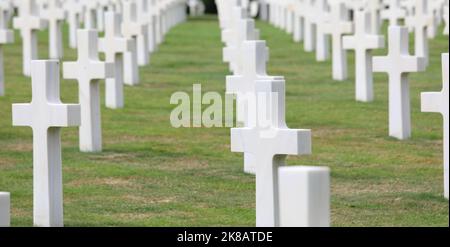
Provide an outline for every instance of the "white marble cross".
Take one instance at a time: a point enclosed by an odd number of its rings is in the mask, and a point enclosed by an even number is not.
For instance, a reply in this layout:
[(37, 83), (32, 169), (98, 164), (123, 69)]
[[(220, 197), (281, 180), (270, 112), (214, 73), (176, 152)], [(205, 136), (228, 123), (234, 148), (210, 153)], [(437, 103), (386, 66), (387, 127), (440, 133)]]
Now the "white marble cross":
[(65, 13), (59, 0), (48, 0), (47, 7), (42, 14), (43, 19), (47, 20), (49, 29), (49, 57), (52, 59), (61, 59), (63, 56), (63, 51), (62, 30), (62, 25), (65, 18)]
[(156, 26), (157, 24), (157, 16), (155, 12), (155, 0), (147, 0), (147, 7), (149, 22), (148, 29), (148, 33), (149, 49), (150, 53), (153, 53), (157, 48), (156, 32), (157, 28)]
[(405, 18), (406, 14), (406, 10), (402, 8), (400, 4), (400, 0), (387, 0), (388, 4), (388, 9), (382, 10), (381, 15), (382, 19), (386, 19), (389, 20), (389, 24), (390, 26), (394, 26), (398, 25), (400, 20)]
[(241, 52), (242, 45), (244, 41), (255, 40), (255, 25), (254, 20), (250, 19), (244, 19), (237, 21), (237, 25), (233, 33), (234, 33), (233, 38), (236, 39), (229, 43), (229, 46), (223, 48), (223, 61), (228, 62), (230, 70), (235, 74), (241, 74), (243, 67), (243, 55)]
[(316, 47), (316, 43), (317, 23), (317, 16), (314, 14), (317, 12), (315, 8), (315, 2), (311, 0), (305, 0), (304, 5), (305, 10), (304, 21), (304, 50), (308, 52), (314, 51)]
[(394, 137), (401, 140), (408, 139), (411, 135), (410, 97), (409, 89), (408, 74), (412, 72), (425, 71), (425, 62), (424, 58), (409, 55), (409, 35), (406, 27), (390, 26), (388, 31), (389, 35), (389, 51), (387, 56), (373, 58), (373, 72), (384, 72), (388, 74), (389, 80), (389, 136)]
[(355, 11), (354, 18), (355, 32), (353, 36), (343, 36), (343, 49), (351, 49), (355, 50), (355, 83), (356, 99), (357, 101), (368, 102), (373, 101), (374, 97), (373, 88), (372, 56), (372, 50), (375, 49), (384, 48), (385, 41), (383, 36), (370, 33), (371, 27), (371, 22), (370, 13), (364, 10)]
[(84, 29), (92, 30), (98, 28), (97, 17), (97, 9), (99, 8), (99, 4), (98, 0), (84, 0), (83, 3), (85, 9), (84, 14)]
[[(236, 96), (237, 117), (238, 121), (243, 122), (245, 127), (249, 126), (250, 120), (255, 118), (254, 114), (256, 114), (256, 107), (251, 100), (256, 94), (255, 87), (257, 80), (262, 80), (283, 79), (283, 77), (268, 76), (266, 72), (266, 63), (268, 60), (268, 49), (265, 41), (244, 41), (240, 52), (241, 54), (243, 67), (241, 72), (235, 75), (226, 77), (226, 89), (228, 94), (235, 94)], [(253, 155), (250, 153), (244, 153), (244, 172), (254, 174), (256, 169)]]
[(43, 29), (47, 26), (47, 22), (39, 16), (37, 6), (35, 0), (22, 0), (20, 4), (19, 11), (19, 16), (13, 19), (13, 25), (15, 29), (20, 29), (21, 33), (23, 50), (23, 74), (26, 76), (30, 76), (30, 66), (31, 60), (34, 60), (38, 58), (37, 35), (37, 31)]
[(415, 31), (414, 32), (415, 36), (414, 40), (415, 48), (415, 54), (416, 56), (425, 58), (426, 65), (428, 64), (429, 56), (429, 52), (427, 32), (428, 26), (430, 22), (433, 22), (433, 16), (429, 15), (427, 10), (428, 6), (427, 0), (415, 0), (415, 14), (412, 23)]
[(231, 129), (231, 150), (234, 152), (247, 152), (253, 154), (255, 158), (256, 170), (256, 227), (274, 227), (280, 225), (279, 216), (279, 199), (278, 176), (278, 167), (285, 165), (286, 155), (298, 155), (311, 153), (311, 134), (310, 130), (300, 130), (287, 128), (285, 121), (285, 81), (281, 79), (263, 80), (256, 82), (256, 94), (257, 118), (254, 125), (250, 125), (244, 128), (235, 128)]
[(58, 227), (63, 226), (63, 199), (60, 128), (63, 127), (80, 126), (80, 105), (76, 104), (65, 104), (61, 103), (60, 98), (59, 62), (56, 60), (34, 60), (31, 62), (32, 90), (32, 101), (28, 104), (13, 104), (12, 110), (14, 126), (27, 126), (32, 128), (33, 132), (33, 183), (34, 225), (46, 227)]
[[(137, 21), (141, 23), (141, 24), (145, 24), (147, 28), (147, 31), (145, 32), (145, 36), (141, 36), (146, 40), (147, 44), (147, 49), (149, 54), (153, 52), (155, 49), (155, 44), (154, 39), (155, 37), (153, 32), (154, 32), (153, 18), (151, 10), (151, 4), (150, 0), (138, 0), (136, 1), (137, 11)], [(150, 55), (148, 59), (147, 63), (148, 63), (150, 59)]]
[(84, 5), (79, 1), (81, 0), (67, 0), (64, 4), (64, 8), (67, 14), (67, 18), (69, 29), (69, 47), (75, 49), (77, 46), (77, 38), (76, 34), (79, 27), (80, 19), (84, 12)]
[[(227, 47), (235, 45), (234, 42), (236, 42), (237, 38), (236, 39), (237, 34), (236, 32), (239, 26), (239, 21), (240, 21), (247, 18), (246, 11), (242, 8), (239, 6), (233, 7), (231, 13), (232, 17), (228, 25), (228, 27), (221, 32), (222, 41)], [(255, 39), (257, 39), (256, 36)]]
[(7, 12), (6, 14), (7, 9), (3, 7), (6, 7), (6, 2), (0, 2), (0, 14), (0, 96), (3, 96), (5, 92), (4, 89), (4, 74), (3, 53), (3, 45), (13, 43), (14, 41), (14, 34), (12, 30), (7, 29), (8, 27), (7, 22), (8, 24)]
[(293, 38), (295, 42), (299, 42), (303, 41), (304, 37), (304, 22), (306, 13), (305, 9), (305, 5), (304, 0), (296, 0), (298, 1), (294, 1), (294, 23)]
[(367, 2), (366, 0), (367, 7), (371, 17), (371, 25), (370, 32), (373, 34), (380, 34), (381, 22), (381, 17), (382, 1), (384, 0), (368, 0)]
[(314, 6), (314, 20), (316, 27), (316, 40), (315, 38), (316, 43), (315, 47), (316, 53), (316, 61), (326, 61), (329, 57), (329, 41), (330, 43), (329, 37), (327, 34), (327, 30), (326, 26), (329, 25), (329, 22), (332, 17), (333, 13), (330, 13), (326, 0), (316, 0)]
[(77, 35), (78, 37), (78, 60), (75, 62), (64, 62), (63, 67), (63, 75), (65, 79), (73, 79), (77, 80), (79, 89), (79, 102), (81, 106), (81, 125), (79, 129), (79, 138), (80, 150), (83, 152), (98, 152), (102, 150), (101, 118), (100, 107), (100, 103), (99, 80), (114, 77), (114, 64), (102, 62), (98, 58), (98, 35), (97, 31), (91, 30), (79, 30)]
[(6, 192), (0, 192), (0, 228), (3, 227), (9, 227), (10, 225), (10, 193)]
[(332, 35), (332, 75), (334, 80), (344, 80), (348, 78), (347, 54), (342, 45), (342, 36), (352, 32), (352, 23), (346, 19), (347, 14), (346, 11), (345, 4), (336, 2), (332, 2), (330, 6), (331, 8), (331, 16), (328, 23), (322, 25), (323, 32)]
[(128, 26), (135, 25), (142, 25), (144, 31), (139, 33), (136, 37), (137, 41), (138, 61), (138, 64), (142, 66), (149, 64), (150, 58), (149, 53), (150, 55), (149, 42), (149, 34), (150, 18), (146, 9), (146, 0), (135, 0), (136, 6), (135, 11), (126, 7), (124, 9), (125, 14), (127, 19), (126, 22), (129, 22)]
[(441, 92), (431, 93), (422, 93), (421, 97), (422, 101), (421, 107), (423, 112), (433, 112), (442, 114), (443, 118), (443, 122), (444, 136), (443, 141), (444, 145), (443, 149), (444, 155), (444, 194), (445, 198), (449, 199), (449, 134), (449, 125), (450, 121), (449, 116), (449, 54), (447, 53), (442, 55), (443, 84), (443, 88)]
[(99, 40), (99, 50), (105, 54), (105, 60), (107, 63), (111, 63), (115, 65), (114, 74), (116, 75), (112, 78), (106, 78), (105, 94), (106, 106), (113, 109), (123, 108), (124, 104), (123, 85), (123, 66), (124, 68), (123, 58), (124, 54), (133, 50), (135, 43), (132, 39), (127, 39), (122, 36), (121, 31), (121, 15), (113, 12), (107, 12), (105, 15), (105, 37), (100, 39)]
[(147, 30), (147, 26), (141, 24), (137, 22), (136, 18), (137, 12), (136, 14), (137, 9), (136, 4), (132, 1), (123, 2), (123, 12), (122, 33), (125, 38), (129, 39), (133, 39), (136, 44), (134, 49), (130, 52), (127, 52), (124, 57), (124, 82), (129, 85), (135, 85), (139, 83), (139, 75), (137, 67), (137, 64), (144, 65), (148, 62), (148, 49), (147, 47), (148, 43), (144, 43), (145, 39), (138, 37), (146, 35)]

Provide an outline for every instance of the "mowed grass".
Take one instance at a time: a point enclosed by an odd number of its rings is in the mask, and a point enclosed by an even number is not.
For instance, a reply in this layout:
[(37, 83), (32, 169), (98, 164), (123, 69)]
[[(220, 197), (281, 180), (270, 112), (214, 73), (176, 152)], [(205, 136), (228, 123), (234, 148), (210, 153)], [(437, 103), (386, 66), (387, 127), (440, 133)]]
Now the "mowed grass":
[[(191, 92), (193, 83), (202, 83), (202, 91), (217, 91), (224, 95), (227, 65), (222, 63), (222, 45), (217, 21), (215, 15), (190, 20), (172, 29), (156, 53), (152, 55), (150, 65), (140, 69), (141, 85), (125, 88), (126, 108), (113, 111), (102, 106), (103, 152), (91, 154), (78, 152), (78, 128), (66, 128), (62, 130), (64, 195), (64, 222), (66, 226), (253, 226), (255, 222), (255, 191), (254, 176), (243, 174), (242, 155), (231, 153), (229, 128), (172, 128), (169, 121), (170, 112), (176, 106), (168, 104), (172, 93), (179, 91)], [(442, 117), (438, 114), (420, 113), (420, 91), (440, 91), (442, 87), (440, 54), (448, 51), (448, 39), (441, 35), (430, 43), (430, 65), (425, 73), (411, 74), (411, 86), (413, 137), (406, 142), (387, 137), (387, 76), (382, 74), (375, 75), (376, 100), (372, 103), (356, 103), (354, 97), (353, 55), (349, 55), (350, 79), (343, 82), (332, 81), (330, 62), (316, 63), (313, 53), (305, 53), (301, 44), (293, 43), (291, 36), (265, 23), (257, 22), (270, 49), (269, 74), (286, 76), (287, 106), (287, 122), (290, 127), (313, 129), (313, 155), (288, 158), (289, 165), (329, 166), (332, 171), (332, 226), (449, 226), (449, 203), (443, 198), (442, 131)], [(32, 133), (30, 128), (11, 127), (11, 104), (31, 101), (31, 80), (22, 76), (20, 35), (16, 33), (16, 44), (5, 46), (6, 96), (0, 98), (0, 191), (10, 191), (12, 195), (12, 226), (32, 226)], [(77, 84), (73, 81), (61, 80), (61, 96), (64, 103), (77, 103)], [(40, 58), (47, 58), (47, 32), (41, 32), (39, 36)], [(76, 60), (76, 51), (65, 47), (65, 61)], [(103, 102), (105, 83), (101, 82)], [(386, 54), (382, 49), (377, 54)]]

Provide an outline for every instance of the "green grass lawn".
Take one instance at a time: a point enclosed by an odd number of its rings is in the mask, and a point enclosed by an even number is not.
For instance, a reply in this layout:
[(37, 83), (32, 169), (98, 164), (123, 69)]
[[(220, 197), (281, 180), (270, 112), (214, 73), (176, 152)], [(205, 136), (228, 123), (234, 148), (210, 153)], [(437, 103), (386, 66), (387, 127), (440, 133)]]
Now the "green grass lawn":
[[(125, 88), (126, 107), (121, 110), (102, 109), (104, 152), (92, 154), (78, 152), (78, 128), (65, 128), (62, 133), (63, 150), (64, 218), (65, 226), (253, 226), (255, 222), (255, 188), (254, 177), (243, 173), (242, 154), (230, 153), (230, 131), (226, 128), (172, 128), (168, 119), (174, 106), (169, 104), (170, 95), (177, 91), (191, 92), (193, 83), (202, 83), (203, 91), (217, 91), (224, 94), (226, 75), (230, 74), (222, 60), (222, 46), (219, 28), (215, 15), (190, 20), (172, 29), (165, 41), (151, 57), (151, 65), (140, 69), (141, 85)], [(304, 53), (302, 45), (293, 42), (291, 36), (265, 23), (257, 23), (270, 49), (269, 74), (286, 76), (287, 106), (287, 122), (290, 127), (313, 129), (313, 152), (312, 156), (288, 157), (289, 165), (329, 166), (332, 171), (332, 226), (449, 226), (449, 202), (443, 198), (442, 131), (442, 118), (440, 114), (420, 113), (420, 93), (426, 91), (440, 91), (442, 84), (440, 54), (448, 51), (448, 37), (440, 36), (430, 43), (430, 66), (425, 73), (412, 74), (410, 78), (412, 105), (413, 137), (407, 141), (399, 141), (387, 136), (387, 75), (375, 74), (376, 101), (372, 103), (356, 103), (354, 97), (353, 54), (349, 55), (350, 79), (341, 83), (331, 80), (331, 62), (316, 63), (313, 53)], [(31, 98), (31, 80), (22, 76), (20, 37), (16, 31), (16, 44), (5, 46), (6, 96), (0, 98), (0, 191), (10, 191), (12, 195), (12, 226), (32, 226), (32, 129), (11, 126), (11, 103), (29, 102)], [(61, 80), (62, 101), (66, 103), (77, 102), (77, 84), (73, 81)], [(47, 32), (41, 32), (39, 38), (40, 58), (47, 58)], [(76, 51), (65, 47), (65, 61), (76, 60)], [(102, 102), (104, 94), (102, 81)]]

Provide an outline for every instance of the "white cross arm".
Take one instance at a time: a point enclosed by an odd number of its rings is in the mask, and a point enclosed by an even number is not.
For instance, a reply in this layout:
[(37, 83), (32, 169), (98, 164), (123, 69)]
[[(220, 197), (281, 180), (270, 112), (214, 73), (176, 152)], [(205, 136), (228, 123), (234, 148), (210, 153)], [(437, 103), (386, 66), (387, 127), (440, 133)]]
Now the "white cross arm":
[(343, 39), (343, 48), (347, 50), (355, 49), (358, 45), (363, 45), (367, 49), (379, 49), (384, 48), (385, 44), (385, 40), (383, 36), (377, 35), (367, 35), (364, 40), (364, 44), (358, 44), (357, 38), (354, 36), (344, 36)]
[(19, 16), (13, 19), (13, 28), (16, 29), (20, 29), (23, 27), (27, 27), (31, 29), (37, 30), (41, 30), (47, 28), (48, 26), (48, 21), (40, 18), (38, 17), (31, 16), (25, 19)]
[[(49, 104), (49, 110), (48, 114), (49, 122), (49, 126), (54, 127), (66, 127), (79, 126), (81, 122), (80, 117), (80, 105), (76, 104)], [(27, 126), (32, 127), (32, 120), (30, 120), (30, 116), (33, 116), (33, 109), (30, 104), (13, 104), (12, 108), (13, 116), (13, 126)]]
[[(250, 93), (254, 94), (255, 90), (255, 86), (254, 83), (248, 83), (243, 81), (248, 78), (245, 77), (240, 75), (234, 75), (232, 76), (227, 76), (226, 79), (226, 92), (229, 94)], [(255, 75), (251, 80), (255, 81), (260, 80), (265, 80), (269, 81), (276, 80), (281, 80), (285, 79), (283, 77), (275, 76), (265, 76)]]
[[(115, 64), (98, 61), (96, 62), (90, 62), (90, 64), (86, 66), (88, 66), (87, 71), (83, 72), (90, 76), (90, 80), (95, 80), (107, 78), (112, 78), (114, 75), (114, 65)], [(63, 77), (66, 79), (77, 79), (81, 76), (79, 74), (80, 72), (78, 62), (66, 62), (64, 63), (63, 64)]]
[[(388, 57), (373, 57), (373, 72), (387, 72), (391, 71), (393, 67), (401, 67), (399, 72), (402, 74), (404, 73), (424, 71), (426, 68), (426, 63), (425, 59), (421, 57), (417, 57), (409, 56), (402, 55), (397, 61), (392, 61), (392, 58)], [(392, 63), (397, 64), (393, 66), (393, 65)]]
[(444, 112), (442, 102), (445, 102), (444, 95), (440, 92), (427, 92), (421, 94), (421, 111), (424, 112), (428, 112), (439, 113), (443, 114)]
[(140, 24), (136, 24), (124, 25), (122, 23), (122, 28), (124, 36), (138, 36), (147, 33), (148, 26), (146, 24), (144, 25)]
[(256, 130), (252, 128), (231, 128), (231, 152), (245, 152), (254, 153), (257, 148), (254, 147), (257, 145), (262, 145), (264, 150), (265, 149), (271, 150), (272, 153), (282, 155), (304, 155), (311, 154), (311, 131), (303, 129), (275, 129), (275, 128), (264, 130)]
[(98, 46), (99, 50), (100, 51), (105, 53), (108, 52), (108, 48), (112, 45), (114, 45), (115, 50), (113, 51), (116, 53), (124, 53), (130, 51), (131, 51), (133, 44), (133, 42), (134, 41), (123, 38), (115, 38), (114, 40), (114, 44), (107, 44), (108, 41), (111, 42), (104, 38), (100, 38), (98, 42)]

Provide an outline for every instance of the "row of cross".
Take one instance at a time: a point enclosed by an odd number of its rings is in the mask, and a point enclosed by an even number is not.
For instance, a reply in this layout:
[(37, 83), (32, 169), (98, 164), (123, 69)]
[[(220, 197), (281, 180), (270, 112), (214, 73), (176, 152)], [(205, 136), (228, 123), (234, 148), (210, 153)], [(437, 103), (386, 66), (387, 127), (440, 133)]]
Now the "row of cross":
[[(449, 8), (448, 0), (288, 0), (277, 1), (273, 0), (263, 0), (261, 9), (266, 13), (260, 13), (260, 17), (291, 34), (295, 42), (303, 41), (304, 51), (315, 52), (317, 62), (326, 61), (329, 57), (328, 49), (331, 36), (332, 50), (332, 76), (334, 80), (341, 81), (347, 79), (347, 50), (355, 50), (355, 92), (356, 100), (362, 102), (370, 102), (374, 101), (373, 78), (373, 73), (380, 72), (388, 74), (389, 91), (389, 135), (402, 141), (411, 137), (410, 93), (408, 77), (410, 73), (426, 71), (429, 65), (429, 49), (428, 42), (437, 36), (440, 24), (444, 24), (443, 35), (448, 36), (449, 30), (448, 12)], [(422, 112), (436, 112), (442, 114), (444, 121), (444, 196), (449, 199), (449, 104), (448, 53), (443, 53), (441, 58), (443, 83), (442, 91), (435, 93), (422, 93)], [(381, 29), (384, 19), (388, 24), (388, 55), (372, 57), (372, 51), (385, 47), (385, 39)], [(414, 55), (409, 54), (410, 32), (414, 38)]]
[[(9, 19), (13, 18), (13, 28), (20, 30), (23, 50), (23, 73), (32, 77), (32, 102), (25, 104), (12, 104), (13, 126), (27, 126), (33, 129), (33, 213), (35, 226), (63, 226), (63, 205), (60, 132), (61, 127), (79, 126), (79, 144), (81, 152), (98, 152), (102, 150), (102, 144), (100, 102), (100, 80), (106, 80), (106, 106), (115, 109), (124, 107), (123, 84), (136, 85), (139, 81), (138, 67), (148, 64), (150, 55), (162, 41), (170, 28), (186, 19), (186, 2), (182, 0), (160, 0), (86, 1), (70, 0), (62, 1), (54, 0), (40, 1), (41, 5), (35, 0), (22, 0), (18, 1), (0, 0), (0, 49), (5, 39), (9, 43), (13, 41), (13, 35), (7, 24)], [(61, 25), (67, 13), (70, 30), (70, 46), (78, 48), (78, 61), (62, 62), (63, 78), (78, 81), (79, 104), (63, 104), (60, 100), (60, 60), (63, 55), (62, 50)], [(46, 27), (49, 28), (50, 60), (37, 60), (37, 32)], [(105, 53), (105, 61), (99, 60), (99, 52)], [(83, 29), (77, 26), (80, 20), (85, 20)], [(98, 32), (103, 31), (105, 35), (99, 39)], [(14, 15), (14, 10), (18, 10), (18, 16)], [(0, 226), (2, 223), (2, 215), (0, 215)]]

